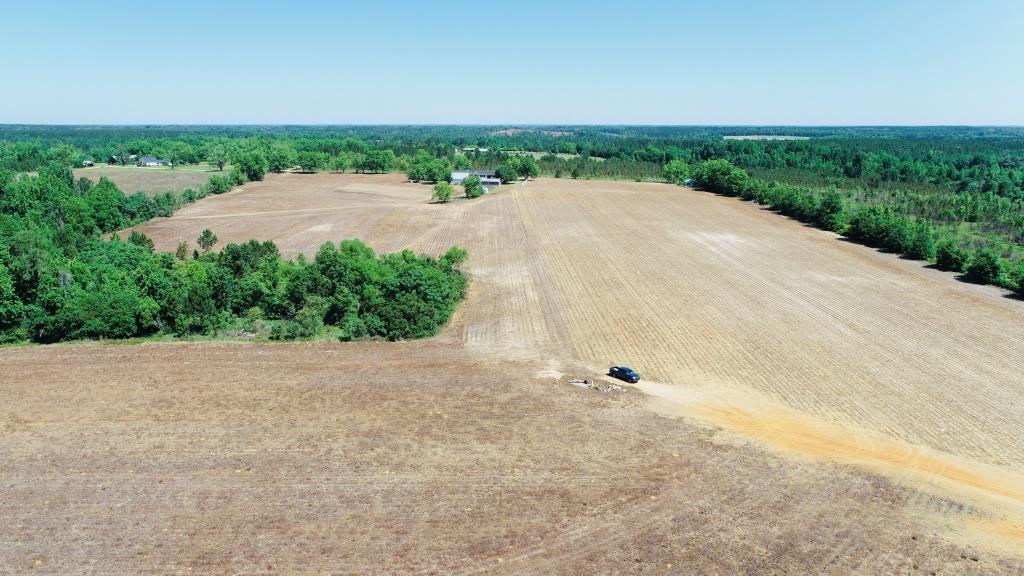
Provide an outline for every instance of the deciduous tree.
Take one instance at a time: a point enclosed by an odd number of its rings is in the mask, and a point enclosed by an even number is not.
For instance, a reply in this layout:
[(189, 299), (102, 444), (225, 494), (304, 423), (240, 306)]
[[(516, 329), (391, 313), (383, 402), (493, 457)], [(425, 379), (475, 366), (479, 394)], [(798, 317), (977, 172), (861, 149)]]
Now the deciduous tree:
[(663, 169), (663, 177), (667, 183), (682, 184), (689, 178), (690, 169), (688, 164), (684, 160), (676, 159), (667, 163)]
[(483, 195), (486, 191), (482, 185), (480, 177), (475, 175), (470, 175), (465, 178), (462, 183), (466, 198), (476, 198)]
[(228, 162), (228, 153), (226, 145), (222, 144), (217, 144), (210, 148), (208, 155), (208, 161), (213, 164), (216, 165), (219, 171), (223, 171)]
[(432, 195), (432, 199), (440, 203), (446, 203), (451, 199), (454, 193), (453, 187), (448, 182), (438, 182), (433, 188)]
[(204, 229), (200, 236), (197, 238), (197, 243), (204, 252), (209, 252), (212, 247), (216, 244), (218, 240), (217, 236), (208, 229)]

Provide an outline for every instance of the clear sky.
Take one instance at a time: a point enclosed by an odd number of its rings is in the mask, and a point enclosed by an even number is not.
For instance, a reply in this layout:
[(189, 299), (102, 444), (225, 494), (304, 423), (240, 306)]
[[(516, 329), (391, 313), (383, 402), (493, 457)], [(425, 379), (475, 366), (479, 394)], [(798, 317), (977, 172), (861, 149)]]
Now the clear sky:
[(338, 2), (294, 0), (287, 2), (235, 1), (130, 3), (4, 2), (0, 49), (0, 123), (205, 124), (459, 123), (774, 124), (1024, 124), (1024, 0), (683, 1), (387, 1)]

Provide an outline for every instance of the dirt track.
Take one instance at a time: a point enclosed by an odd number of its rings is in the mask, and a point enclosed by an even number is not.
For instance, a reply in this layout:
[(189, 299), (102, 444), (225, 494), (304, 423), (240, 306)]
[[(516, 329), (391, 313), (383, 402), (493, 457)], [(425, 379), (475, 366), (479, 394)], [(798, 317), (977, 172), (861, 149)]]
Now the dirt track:
[[(912, 567), (955, 573), (1019, 571), (1022, 560), (1007, 554), (1024, 519), (1024, 420), (1024, 304), (803, 226), (735, 200), (663, 185), (543, 180), (445, 206), (427, 204), (428, 189), (391, 177), (281, 175), (202, 202), (142, 228), (165, 250), (209, 227), (225, 242), (270, 237), (288, 254), (313, 254), (321, 242), (359, 236), (382, 252), (404, 248), (437, 253), (454, 243), (470, 249), (471, 294), (444, 335), (427, 342), (397, 344), (61, 346), (1, 350), (0, 393), (10, 400), (0, 453), (0, 483), (7, 491), (0, 513), (19, 520), (0, 529), (0, 561), (28, 568), (89, 562), (137, 571), (366, 571), (649, 572), (910, 572)], [(605, 395), (560, 384), (549, 375), (601, 370), (613, 363), (631, 364), (645, 376), (644, 392)], [(46, 536), (55, 530), (71, 540), (61, 547)], [(966, 548), (987, 539), (982, 554)], [(660, 418), (647, 409), (687, 418)]]

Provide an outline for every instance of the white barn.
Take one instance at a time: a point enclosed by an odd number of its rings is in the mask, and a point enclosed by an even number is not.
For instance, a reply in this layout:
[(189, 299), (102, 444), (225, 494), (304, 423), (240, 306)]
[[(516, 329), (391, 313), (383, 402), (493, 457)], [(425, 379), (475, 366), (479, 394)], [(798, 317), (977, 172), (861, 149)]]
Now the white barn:
[(462, 183), (464, 179), (471, 175), (475, 175), (479, 177), (484, 188), (488, 189), (500, 186), (501, 182), (496, 176), (495, 170), (458, 170), (451, 173), (451, 183), (457, 185)]
[(144, 156), (139, 159), (138, 164), (140, 166), (170, 166), (171, 162), (168, 160), (158, 158), (154, 156)]

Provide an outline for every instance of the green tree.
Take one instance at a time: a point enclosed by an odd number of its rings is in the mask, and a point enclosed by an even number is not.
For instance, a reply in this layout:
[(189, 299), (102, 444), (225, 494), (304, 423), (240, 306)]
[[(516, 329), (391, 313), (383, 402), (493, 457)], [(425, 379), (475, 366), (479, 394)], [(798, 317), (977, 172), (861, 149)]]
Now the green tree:
[(14, 286), (14, 278), (6, 266), (0, 263), (0, 343), (16, 341), (25, 336), (18, 330), (23, 318), (24, 306), (16, 294)]
[(1015, 292), (1020, 296), (1024, 297), (1024, 261), (1018, 263), (1011, 276)]
[(92, 181), (88, 178), (83, 176), (78, 179), (75, 184), (75, 189), (77, 193), (81, 196), (85, 195), (91, 190), (94, 185)]
[(475, 175), (470, 175), (465, 178), (462, 183), (466, 198), (476, 198), (483, 195), (486, 191), (482, 185), (480, 177)]
[(518, 163), (513, 158), (508, 160), (495, 170), (495, 176), (501, 180), (501, 182), (505, 184), (515, 182), (520, 176)]
[(341, 152), (330, 160), (329, 165), (331, 171), (344, 173), (352, 166), (352, 155), (346, 152)]
[(432, 157), (421, 151), (416, 158), (412, 160), (407, 172), (410, 181), (419, 182), (449, 182), (451, 179), (451, 166), (446, 160)]
[(936, 246), (934, 229), (930, 223), (926, 220), (917, 220), (913, 227), (913, 233), (911, 241), (905, 255), (918, 260), (931, 260), (935, 258), (936, 254)]
[(302, 171), (310, 173), (324, 169), (327, 164), (328, 157), (326, 153), (311, 151), (302, 151), (297, 154), (296, 161)]
[(439, 182), (433, 186), (432, 199), (440, 203), (447, 203), (452, 197), (454, 193), (453, 187), (448, 182)]
[(956, 272), (962, 272), (967, 263), (968, 257), (967, 252), (951, 239), (945, 239), (938, 244), (936, 248), (936, 267), (941, 270)]
[(219, 171), (223, 171), (228, 162), (228, 151), (226, 145), (222, 144), (218, 144), (212, 147), (211, 147), (208, 153), (208, 161), (213, 164), (216, 165)]
[(367, 153), (362, 162), (361, 166), (362, 172), (375, 173), (383, 173), (390, 172), (393, 168), (395, 163), (396, 157), (393, 151), (389, 149), (387, 150), (374, 150)]
[(244, 176), (250, 181), (262, 181), (268, 169), (268, 162), (263, 152), (256, 150), (241, 152), (236, 160), (236, 165)]
[(118, 144), (116, 148), (116, 152), (115, 156), (118, 163), (123, 167), (128, 163), (130, 152), (124, 144)]
[(207, 186), (208, 193), (217, 195), (225, 193), (231, 190), (233, 182), (226, 177), (217, 175), (213, 175), (208, 179)]
[(227, 178), (232, 186), (241, 185), (248, 181), (246, 176), (238, 165), (234, 165), (230, 170)]
[(208, 229), (204, 229), (200, 236), (197, 238), (197, 243), (204, 252), (209, 252), (212, 247), (216, 244), (218, 240), (217, 236)]
[(183, 241), (178, 244), (175, 253), (175, 258), (179, 260), (186, 260), (188, 256), (188, 243)]
[(984, 248), (976, 251), (970, 258), (964, 270), (966, 279), (973, 282), (997, 285), (1002, 285), (1006, 284), (1004, 264), (1002, 258), (991, 249)]
[(536, 178), (539, 174), (540, 171), (538, 161), (531, 155), (526, 156), (522, 156), (517, 159), (519, 160), (518, 167), (519, 175), (524, 178)]
[(669, 162), (664, 166), (662, 174), (666, 182), (682, 185), (689, 177), (690, 169), (688, 165), (684, 160), (676, 159)]
[(280, 141), (276, 141), (270, 146), (267, 161), (269, 171), (276, 173), (280, 173), (290, 168), (295, 164), (297, 155), (293, 146), (288, 142)]
[[(841, 234), (846, 231), (848, 220), (847, 212), (844, 200), (835, 188), (830, 188), (821, 195), (821, 197), (814, 223), (821, 228)], [(755, 191), (753, 200), (758, 195)]]
[(90, 208), (97, 225), (101, 231), (107, 232), (119, 229), (127, 224), (125, 216), (125, 205), (126, 199), (123, 193), (108, 179), (104, 177), (94, 186), (90, 190), (84, 197)]
[(699, 187), (721, 194), (732, 196), (739, 196), (748, 184), (749, 177), (745, 171), (737, 167), (727, 160), (721, 159), (702, 161), (693, 171), (693, 177)]
[(132, 230), (128, 238), (128, 242), (135, 245), (145, 248), (148, 252), (152, 253), (155, 249), (155, 245), (152, 239), (144, 234), (136, 230)]
[(78, 164), (77, 160), (81, 153), (77, 148), (69, 144), (58, 144), (48, 149), (46, 156), (51, 163), (55, 163), (61, 166), (68, 167)]

